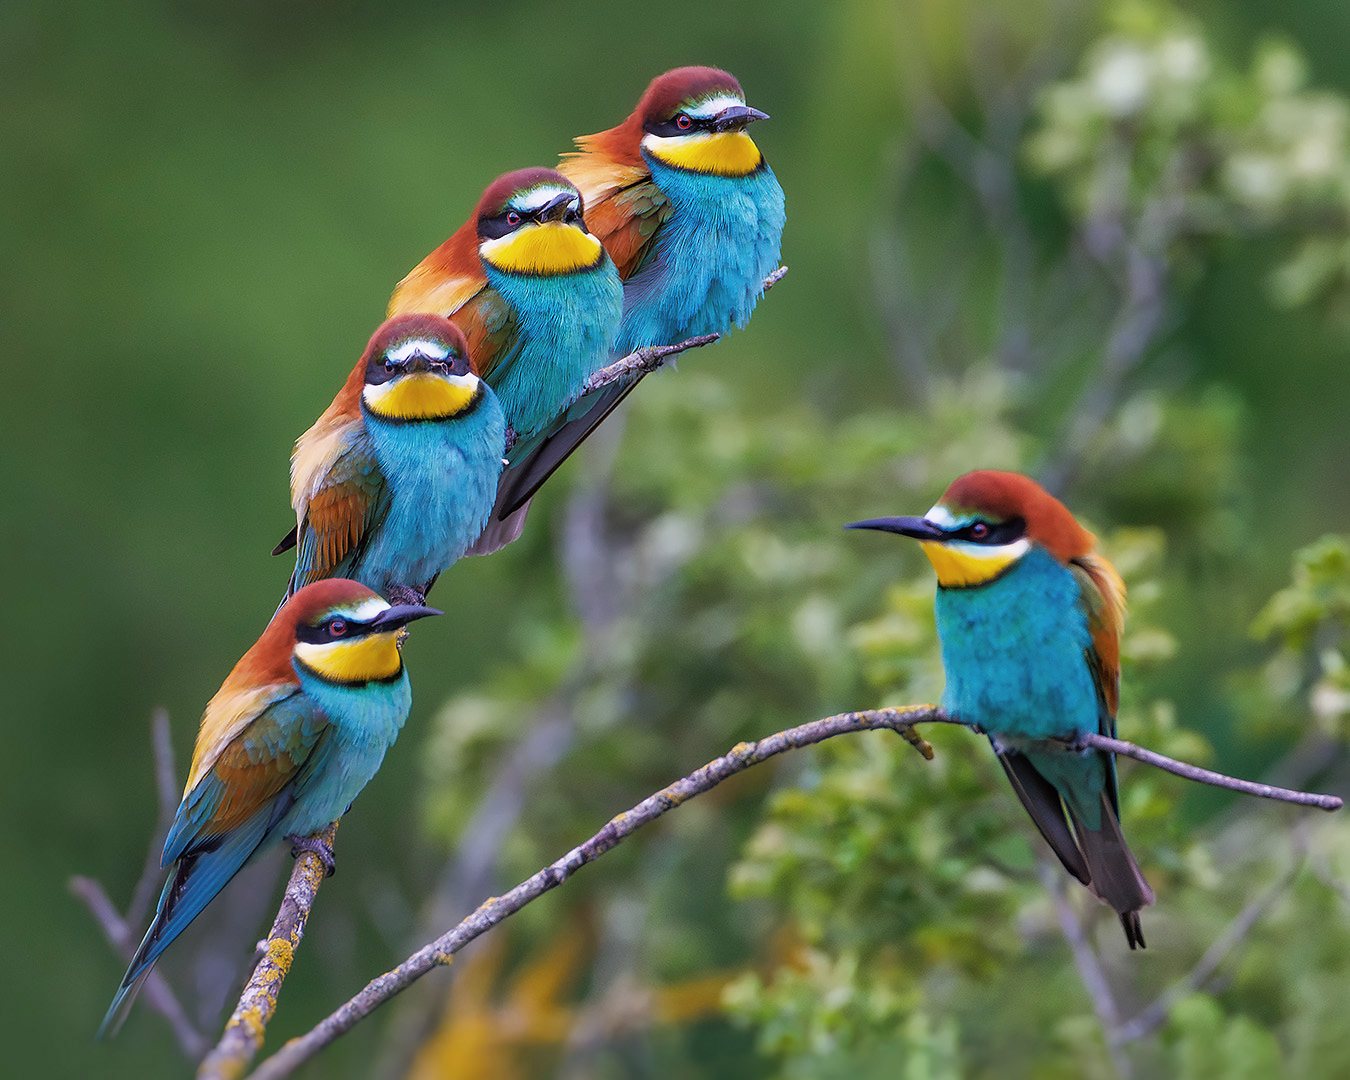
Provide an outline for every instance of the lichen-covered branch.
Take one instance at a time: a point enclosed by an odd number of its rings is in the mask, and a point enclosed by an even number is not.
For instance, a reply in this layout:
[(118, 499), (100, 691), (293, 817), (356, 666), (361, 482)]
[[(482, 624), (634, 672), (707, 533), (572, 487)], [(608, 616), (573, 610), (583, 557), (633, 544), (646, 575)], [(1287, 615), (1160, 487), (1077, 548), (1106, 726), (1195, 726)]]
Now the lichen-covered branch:
[[(278, 912), (267, 939), (259, 945), (262, 955), (245, 987), (217, 1045), (202, 1062), (197, 1072), (198, 1080), (233, 1080), (244, 1075), (264, 1040), (267, 1025), (276, 1011), (278, 996), (304, 932), (307, 920), (318, 890), (327, 873), (323, 860), (315, 851), (305, 850), (297, 857)], [(331, 852), (338, 825), (336, 820), (316, 837)]]
[[(644, 346), (592, 374), (585, 385), (583, 393), (587, 394), (634, 375), (645, 375), (663, 366), (669, 358), (690, 349), (710, 344), (720, 340), (721, 334), (714, 333), (693, 337), (682, 342), (664, 345)], [(763, 292), (767, 292), (787, 274), (788, 266), (780, 266), (766, 277), (763, 283)]]

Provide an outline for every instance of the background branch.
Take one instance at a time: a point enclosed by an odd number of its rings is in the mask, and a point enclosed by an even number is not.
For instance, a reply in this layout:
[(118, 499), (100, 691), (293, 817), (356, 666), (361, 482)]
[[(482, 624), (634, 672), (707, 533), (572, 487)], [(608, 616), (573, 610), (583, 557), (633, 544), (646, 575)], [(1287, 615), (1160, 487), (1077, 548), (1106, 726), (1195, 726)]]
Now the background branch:
[[(162, 872), (160, 862), (164, 838), (176, 812), (179, 801), (168, 711), (160, 707), (152, 713), (150, 725), (157, 795), (157, 821), (149, 842), (142, 872), (125, 913), (119, 914), (99, 880), (75, 874), (68, 879), (69, 891), (85, 905), (117, 955), (128, 964), (139, 942), (140, 928), (145, 925), (152, 904), (161, 884)], [(164, 976), (159, 971), (153, 971), (142, 988), (141, 997), (167, 1021), (181, 1049), (190, 1060), (197, 1061), (207, 1049), (207, 1039), (195, 1027)]]

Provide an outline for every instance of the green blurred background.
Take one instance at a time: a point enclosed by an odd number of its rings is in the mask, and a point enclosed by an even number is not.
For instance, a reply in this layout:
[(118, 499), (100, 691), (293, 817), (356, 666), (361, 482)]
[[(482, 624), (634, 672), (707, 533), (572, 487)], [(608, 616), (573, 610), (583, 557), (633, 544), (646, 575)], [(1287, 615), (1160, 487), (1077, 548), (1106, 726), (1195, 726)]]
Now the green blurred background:
[[(826, 428), (859, 411), (908, 408), (910, 390), (890, 357), (878, 296), (874, 235), (900, 213), (943, 245), (941, 179), (897, 205), (890, 166), (911, 125), (907, 102), (917, 81), (960, 105), (968, 91), (962, 59), (981, 6), (948, 0), (643, 4), (598, 0), (580, 9), (548, 3), (148, 2), (10, 0), (0, 7), (0, 320), (11, 341), (0, 425), (6, 564), (4, 798), (0, 1035), (10, 1076), (182, 1076), (186, 1066), (159, 1021), (144, 1006), (110, 1046), (91, 1038), (123, 967), (65, 885), (73, 872), (97, 877), (120, 906), (135, 885), (156, 814), (147, 722), (154, 706), (170, 710), (182, 773), (201, 706), (268, 619), (289, 571), (266, 553), (289, 526), (286, 463), (292, 441), (326, 405), (381, 316), (391, 285), (465, 217), (485, 183), (506, 169), (553, 161), (573, 136), (616, 124), (654, 74), (681, 63), (728, 67), (772, 120), (754, 131), (788, 195), (784, 257), (792, 271), (742, 332), (680, 367), (716, 375), (760, 418), (805, 405)], [(1344, 327), (1317, 310), (1274, 308), (1263, 292), (1275, 240), (1219, 243), (1165, 337), (1171, 363), (1152, 375), (1164, 393), (1217, 385), (1236, 403), (1234, 482), (1243, 513), (1218, 520), (1242, 558), (1240, 575), (1182, 561), (1168, 622), (1189, 658), (1160, 677), (1190, 725), (1216, 745), (1218, 767), (1257, 772), (1272, 750), (1259, 738), (1231, 738), (1232, 713), (1214, 691), (1222, 673), (1258, 654), (1242, 629), (1286, 576), (1290, 552), (1325, 532), (1350, 528), (1350, 376)], [(496, 557), (458, 564), (433, 597), (449, 616), (418, 628), (407, 651), (417, 698), (406, 734), (340, 834), (338, 874), (328, 885), (268, 1043), (302, 1030), (404, 952), (414, 907), (435, 871), (416, 796), (431, 713), (528, 648), (537, 626), (567, 618), (568, 600), (553, 562), (562, 496), (541, 498), (525, 541)], [(1350, 8), (1337, 0), (1218, 0), (1190, 5), (1216, 49), (1243, 63), (1260, 34), (1277, 30), (1305, 52), (1316, 85), (1350, 93)], [(1099, 27), (1096, 6), (988, 5), (1007, 51), (1025, 53), (1056, 19), (1066, 74)], [(310, 1075), (366, 1076), (378, 1042), (373, 1023), (329, 1052)], [(1076, 492), (1112, 523), (1167, 526), (1153, 500), (1101, 502)], [(1046, 190), (1029, 192), (1032, 220), (1062, 232), (1065, 212)], [(707, 1059), (745, 1060), (747, 1038), (724, 1032)], [(858, 506), (855, 514), (922, 511), (926, 503)], [(713, 738), (692, 760), (714, 756), (730, 743)], [(176, 984), (191, 985), (190, 969), (165, 963)], [(1030, 407), (1025, 428), (1053, 426)]]

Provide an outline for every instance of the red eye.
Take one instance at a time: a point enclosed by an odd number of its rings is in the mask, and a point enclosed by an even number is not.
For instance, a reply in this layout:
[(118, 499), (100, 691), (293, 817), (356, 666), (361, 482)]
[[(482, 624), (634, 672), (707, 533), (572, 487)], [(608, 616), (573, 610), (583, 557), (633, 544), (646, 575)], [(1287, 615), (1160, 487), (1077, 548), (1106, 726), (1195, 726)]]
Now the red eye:
[(989, 526), (982, 522), (976, 522), (970, 528), (969, 533), (972, 538), (978, 540), (986, 538), (990, 531)]
[(521, 223), (522, 219), (521, 215), (517, 212), (513, 210), (506, 213), (506, 221), (509, 226), (517, 226)]
[(687, 130), (693, 126), (693, 120), (687, 114), (678, 114), (675, 121), (677, 127), (681, 130)]
[(343, 636), (347, 630), (347, 625), (345, 621), (339, 618), (331, 621), (329, 625), (329, 634), (334, 638)]

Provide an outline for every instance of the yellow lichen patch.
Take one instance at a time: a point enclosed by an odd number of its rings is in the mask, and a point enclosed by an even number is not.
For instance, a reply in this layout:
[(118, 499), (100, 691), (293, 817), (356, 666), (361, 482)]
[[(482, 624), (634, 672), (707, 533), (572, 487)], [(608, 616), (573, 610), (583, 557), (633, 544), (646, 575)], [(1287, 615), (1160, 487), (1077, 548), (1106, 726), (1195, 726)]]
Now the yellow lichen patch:
[(296, 642), (294, 655), (308, 668), (323, 679), (339, 683), (359, 683), (390, 679), (399, 673), (402, 665), (395, 632), (372, 634), (350, 640), (320, 643)]
[(365, 386), (362, 395), (367, 409), (377, 417), (393, 420), (432, 420), (449, 418), (463, 411), (474, 399), (479, 390), (479, 381), (475, 375), (456, 376), (419, 372), (403, 376), (382, 384)]
[(730, 177), (745, 176), (759, 168), (763, 160), (761, 152), (748, 134), (742, 131), (702, 132), (696, 134), (664, 138), (650, 134), (644, 138), (643, 144), (653, 156), (665, 164), (688, 171)]
[(594, 266), (601, 257), (602, 245), (594, 236), (576, 226), (559, 222), (545, 222), (540, 224), (526, 225), (504, 236), (484, 241), (479, 248), (480, 257), (487, 263), (504, 272), (542, 276), (565, 274)]
[(984, 583), (997, 577), (1025, 553), (1026, 543), (1021, 541), (1001, 547), (963, 547), (951, 542), (921, 541), (922, 548), (937, 572), (939, 583), (945, 587), (968, 587)]

